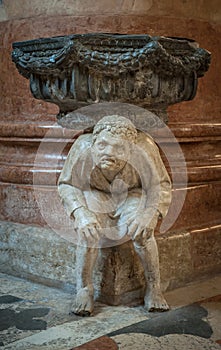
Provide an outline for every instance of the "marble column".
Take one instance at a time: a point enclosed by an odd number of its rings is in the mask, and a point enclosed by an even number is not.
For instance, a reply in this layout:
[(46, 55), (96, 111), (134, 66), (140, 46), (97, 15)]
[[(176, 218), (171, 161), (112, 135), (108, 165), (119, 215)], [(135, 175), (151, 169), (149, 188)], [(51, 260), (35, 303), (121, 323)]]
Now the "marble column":
[[(28, 90), (28, 81), (17, 73), (10, 60), (10, 44), (14, 41), (22, 41), (30, 38), (71, 33), (73, 18), (50, 19), (50, 26), (38, 19), (33, 23), (29, 20), (11, 21), (1, 24), (1, 28), (4, 33), (2, 44), (3, 51), (2, 62), (2, 89), (1, 152), (1, 220), (3, 248), (2, 270), (24, 275), (44, 282), (59, 285), (60, 281), (66, 285), (73, 282), (74, 269), (71, 265), (71, 256), (75, 249), (53, 238), (54, 244), (51, 248), (50, 239), (45, 247), (43, 243), (52, 233), (48, 228), (33, 194), (33, 163), (40, 174), (41, 181), (38, 185), (39, 192), (46, 193), (53, 203), (54, 180), (51, 176), (52, 173), (59, 173), (76, 132), (64, 131), (56, 122), (55, 115), (59, 112), (55, 106), (33, 99)], [(194, 36), (206, 48), (212, 51), (213, 58), (211, 68), (204, 78), (200, 80), (197, 97), (192, 101), (168, 107), (169, 126), (179, 141), (186, 159), (188, 172), (188, 187), (187, 196), (180, 216), (172, 228), (165, 234), (156, 233), (160, 251), (162, 281), (165, 289), (177, 286), (201, 276), (219, 271), (220, 265), (219, 193), (220, 189), (219, 157), (220, 139), (219, 113), (220, 109), (218, 75), (220, 69), (218, 35), (213, 35), (214, 27), (208, 24), (198, 22), (191, 27), (187, 20), (170, 19), (166, 22), (158, 19), (153, 22), (153, 29), (159, 34), (167, 33), (172, 36)], [(142, 15), (135, 18), (123, 17), (118, 26), (119, 32), (144, 32), (147, 21)], [(105, 294), (108, 290), (104, 282), (109, 279), (115, 282), (116, 272), (112, 261), (120, 255), (116, 252), (106, 252), (108, 264), (103, 272), (106, 277), (102, 282), (97, 268), (98, 288), (101, 284)], [(89, 25), (90, 31), (103, 31), (104, 25), (114, 31), (114, 22), (109, 18), (95, 18)], [(48, 148), (39, 164), (35, 163), (36, 152), (49, 128), (51, 133), (46, 140)], [(138, 287), (142, 282), (142, 274), (135, 274), (129, 265), (127, 269), (134, 277), (134, 285)], [(78, 31), (85, 31), (87, 19), (77, 19)], [(53, 253), (57, 252), (56, 260), (45, 253), (50, 246)], [(121, 301), (125, 292), (123, 288), (114, 302)], [(173, 148), (169, 140), (161, 139), (161, 143)], [(44, 268), (36, 268), (39, 261)], [(61, 156), (60, 152), (63, 143), (65, 147)], [(26, 34), (31, 32), (30, 27), (34, 31), (32, 35)], [(218, 25), (215, 30), (219, 33), (220, 29)], [(33, 250), (33, 241), (36, 246)], [(177, 173), (181, 171), (178, 166)]]

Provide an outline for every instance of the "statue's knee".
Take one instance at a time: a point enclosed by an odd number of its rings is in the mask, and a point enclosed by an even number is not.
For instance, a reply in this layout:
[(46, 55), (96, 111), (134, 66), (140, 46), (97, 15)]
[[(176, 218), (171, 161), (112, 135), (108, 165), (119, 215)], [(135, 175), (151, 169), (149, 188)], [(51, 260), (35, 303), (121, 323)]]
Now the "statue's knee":
[(141, 235), (138, 235), (132, 239), (133, 243), (137, 248), (140, 248), (144, 247), (145, 244), (143, 236), (142, 238)]
[(152, 229), (147, 228), (147, 230), (146, 228), (144, 232), (143, 230), (140, 234), (138, 234), (134, 237), (132, 239), (133, 243), (139, 248), (139, 247), (141, 248), (145, 246), (149, 239), (151, 239), (154, 233), (154, 230)]
[(99, 243), (99, 238), (91, 236), (87, 236), (83, 234), (82, 235), (82, 231), (79, 235), (78, 233), (78, 238), (77, 242), (79, 246), (86, 247), (97, 247)]

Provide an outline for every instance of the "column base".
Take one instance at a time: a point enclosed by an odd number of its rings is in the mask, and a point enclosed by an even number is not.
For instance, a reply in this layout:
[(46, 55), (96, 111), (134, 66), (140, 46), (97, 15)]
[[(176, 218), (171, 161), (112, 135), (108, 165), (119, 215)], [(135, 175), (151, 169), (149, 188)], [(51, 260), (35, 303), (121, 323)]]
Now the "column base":
[[(1, 247), (0, 264), (0, 271), (9, 274), (26, 278), (36, 282), (75, 292), (76, 276), (75, 258), (76, 246), (60, 237), (51, 229), (2, 221), (0, 221), (0, 243)], [(162, 291), (170, 290), (184, 285), (188, 282), (208, 276), (219, 272), (221, 267), (221, 228), (217, 226), (186, 232), (174, 233), (157, 236), (157, 241), (159, 249), (161, 274)], [(126, 304), (131, 305), (142, 303), (145, 286), (142, 267), (133, 249), (131, 242), (127, 242), (120, 246), (102, 249), (97, 262), (94, 274), (94, 280), (97, 300), (112, 305)]]

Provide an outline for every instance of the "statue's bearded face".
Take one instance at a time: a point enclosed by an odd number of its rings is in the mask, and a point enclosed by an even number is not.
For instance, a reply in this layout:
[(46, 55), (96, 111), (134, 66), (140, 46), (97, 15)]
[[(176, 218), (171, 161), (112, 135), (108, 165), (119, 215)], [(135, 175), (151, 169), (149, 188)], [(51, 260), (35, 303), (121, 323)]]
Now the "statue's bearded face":
[(93, 158), (97, 166), (98, 166), (102, 169), (119, 172), (123, 168), (129, 158), (130, 148), (129, 142), (123, 138), (119, 136), (114, 136), (110, 133), (104, 130), (97, 137), (94, 143), (92, 148), (92, 152)]

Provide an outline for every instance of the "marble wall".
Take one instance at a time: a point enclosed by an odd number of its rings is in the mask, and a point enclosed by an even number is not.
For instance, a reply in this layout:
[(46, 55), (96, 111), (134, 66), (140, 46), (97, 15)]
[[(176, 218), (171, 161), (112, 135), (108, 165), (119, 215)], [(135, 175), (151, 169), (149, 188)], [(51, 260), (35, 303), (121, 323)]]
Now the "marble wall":
[[(57, 107), (34, 99), (29, 90), (28, 81), (20, 76), (11, 60), (12, 43), (36, 38), (79, 33), (95, 32), (144, 33), (177, 37), (185, 37), (194, 39), (204, 48), (212, 52), (212, 64), (204, 78), (200, 79), (197, 94), (193, 101), (180, 103), (169, 108), (169, 126), (179, 141), (185, 157), (188, 171), (188, 185), (174, 192), (174, 198), (170, 213), (176, 209), (176, 202), (180, 192), (187, 190), (185, 202), (179, 217), (167, 233), (157, 233), (163, 254), (161, 261), (162, 277), (165, 288), (180, 285), (197, 277), (219, 271), (221, 267), (220, 245), (221, 241), (220, 218), (220, 198), (221, 178), (220, 174), (221, 140), (220, 120), (221, 116), (221, 86), (220, 82), (221, 70), (221, 8), (218, 0), (190, 2), (182, 0), (176, 1), (137, 0), (111, 1), (48, 1), (4, 0), (0, 6), (0, 45), (1, 49), (0, 62), (0, 92), (1, 96), (0, 123), (0, 198), (1, 202), (0, 215), (3, 231), (7, 220), (7, 233), (9, 222), (24, 224), (28, 227), (43, 226), (48, 227), (40, 209), (33, 188), (33, 175), (38, 174), (35, 189), (50, 202), (52, 217), (56, 217), (56, 208), (52, 205), (56, 186), (56, 180), (73, 140), (74, 132), (63, 131), (56, 123)], [(16, 248), (13, 254), (5, 255), (1, 262), (2, 270), (16, 274), (23, 273), (28, 274), (28, 270), (22, 263), (16, 270), (16, 263), (10, 271), (8, 264), (13, 264), (13, 258), (16, 254)], [(185, 278), (175, 269), (169, 270), (176, 257), (177, 247), (182, 247), (179, 251), (185, 270)], [(41, 158), (36, 160), (36, 154), (43, 138), (46, 146)], [(174, 159), (182, 183), (182, 166), (179, 166), (179, 160)], [(161, 141), (173, 152), (173, 144), (166, 140)], [(6, 238), (3, 250), (7, 250), (10, 238)], [(39, 271), (29, 275), (38, 279)], [(17, 244), (18, 251), (23, 229), (20, 229), (20, 239)], [(170, 242), (163, 247), (163, 240)], [(186, 236), (189, 244), (185, 245)], [(50, 134), (44, 137), (50, 129)]]

